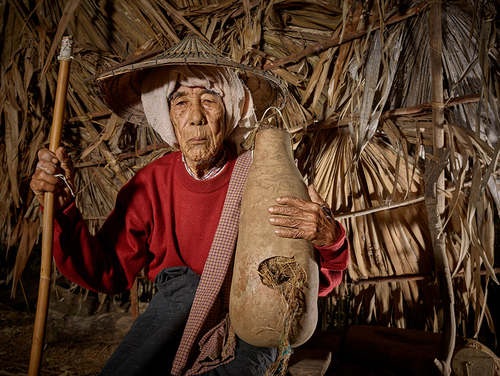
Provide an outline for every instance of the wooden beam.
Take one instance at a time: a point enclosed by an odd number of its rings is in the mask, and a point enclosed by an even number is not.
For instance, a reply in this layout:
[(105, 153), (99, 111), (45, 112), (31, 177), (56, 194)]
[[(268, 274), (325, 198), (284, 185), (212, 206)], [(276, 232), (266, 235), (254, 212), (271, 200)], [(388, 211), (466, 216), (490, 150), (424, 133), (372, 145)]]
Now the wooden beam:
[(429, 7), (429, 21), (431, 87), (433, 111), (434, 134), (433, 141), (433, 155), (426, 154), (425, 174), (424, 178), (425, 182), (426, 204), (430, 232), (432, 240), (436, 270), (442, 302), (443, 312), (442, 336), (437, 357), (433, 362), (441, 375), (446, 376), (451, 375), (451, 361), (455, 345), (456, 331), (456, 322), (454, 308), (454, 295), (450, 269), (445, 246), (445, 237), (441, 236), (443, 225), (441, 217), (444, 210), (445, 197), (443, 193), (444, 185), (444, 168), (449, 159), (449, 152), (445, 152), (444, 111), (443, 73), (442, 62), (442, 2), (430, 2)]
[[(355, 285), (369, 285), (381, 283), (398, 282), (418, 281), (420, 280), (435, 279), (435, 274), (405, 274), (403, 275), (385, 276), (361, 279), (354, 281), (349, 282), (350, 284)], [(464, 276), (464, 272), (460, 272), (455, 274), (453, 278), (459, 278)], [(500, 274), (500, 268), (493, 268), (495, 274)], [(485, 270), (481, 270), (479, 275), (487, 275), (488, 272)]]
[[(263, 69), (268, 70), (279, 67), (288, 63), (299, 60), (309, 55), (321, 52), (352, 40), (360, 38), (368, 33), (376, 30), (380, 28), (380, 21), (376, 21), (375, 23), (366, 29), (355, 31), (342, 35), (341, 37), (335, 38), (323, 43), (308, 47), (299, 53), (294, 54), (273, 62), (264, 65)], [(423, 10), (426, 7), (427, 3), (422, 3), (414, 7), (403, 13), (397, 14), (388, 19), (384, 24), (385, 26), (399, 22), (416, 14)]]

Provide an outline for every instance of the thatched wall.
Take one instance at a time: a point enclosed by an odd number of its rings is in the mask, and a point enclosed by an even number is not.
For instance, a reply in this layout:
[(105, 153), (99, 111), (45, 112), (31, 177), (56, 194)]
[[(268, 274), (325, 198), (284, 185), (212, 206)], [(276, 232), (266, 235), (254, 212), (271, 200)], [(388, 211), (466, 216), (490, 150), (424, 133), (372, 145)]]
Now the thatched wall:
[[(56, 57), (62, 35), (73, 35), (75, 42), (63, 143), (75, 158), (78, 190), (76, 200), (92, 230), (97, 230), (113, 206), (117, 190), (140, 168), (170, 150), (150, 128), (134, 126), (110, 114), (92, 89), (95, 75), (114, 65), (173, 45), (189, 31), (199, 33), (232, 59), (269, 70), (289, 83), (291, 98), (283, 114), (293, 133), (296, 156), (305, 177), (316, 184), (348, 231), (352, 261), (343, 282), (332, 297), (321, 301), (323, 328), (341, 327), (352, 320), (438, 331), (442, 325), (442, 302), (434, 253), (442, 251), (453, 275), (456, 320), (463, 335), (474, 336), (484, 324), (494, 333), (493, 321), (485, 301), (486, 286), (496, 279), (494, 265), (494, 215), (499, 206), (499, 76), (500, 60), (494, 3), (443, 2), (440, 7), (442, 15), (437, 22), (427, 3), (293, 1), (155, 1), (130, 0), (99, 2), (84, 0), (29, 2), (14, 0), (0, 3), (2, 56), (0, 97), (1, 133), (0, 239), (5, 253), (18, 251), (15, 266), (9, 265), (9, 282), (15, 288), (39, 235), (41, 212), (28, 187), (35, 166), (37, 149), (47, 145), (58, 69)], [(443, 160), (444, 180), (436, 191), (445, 206), (437, 209), (425, 187), (432, 183), (432, 164), (441, 153), (447, 157)], [(443, 27), (438, 40), (430, 25)], [(441, 210), (441, 215), (428, 215), (428, 210)], [(465, 326), (472, 313), (474, 326)], [(438, 83), (442, 83), (440, 99)]]

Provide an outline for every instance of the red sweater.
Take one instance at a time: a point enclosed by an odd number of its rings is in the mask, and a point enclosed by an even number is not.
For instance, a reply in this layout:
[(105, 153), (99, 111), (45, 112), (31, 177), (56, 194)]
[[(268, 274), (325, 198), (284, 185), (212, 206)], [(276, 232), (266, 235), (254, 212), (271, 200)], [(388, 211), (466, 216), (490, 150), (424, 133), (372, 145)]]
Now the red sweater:
[[(91, 235), (81, 214), (74, 203), (55, 215), (54, 242), (54, 257), (60, 272), (75, 283), (86, 288), (112, 295), (122, 292), (130, 288), (136, 275), (144, 268), (152, 281), (162, 269), (174, 266), (188, 266), (198, 274), (202, 273), (220, 217), (230, 178), (236, 159), (234, 153), (228, 152), (228, 162), (222, 171), (215, 178), (199, 181), (191, 177), (186, 170), (179, 151), (167, 155), (151, 163), (139, 171), (119, 192), (114, 210), (96, 235)], [(320, 296), (326, 295), (341, 282), (342, 272), (347, 266), (349, 257), (344, 236), (337, 243), (329, 247), (319, 248), (320, 274)]]

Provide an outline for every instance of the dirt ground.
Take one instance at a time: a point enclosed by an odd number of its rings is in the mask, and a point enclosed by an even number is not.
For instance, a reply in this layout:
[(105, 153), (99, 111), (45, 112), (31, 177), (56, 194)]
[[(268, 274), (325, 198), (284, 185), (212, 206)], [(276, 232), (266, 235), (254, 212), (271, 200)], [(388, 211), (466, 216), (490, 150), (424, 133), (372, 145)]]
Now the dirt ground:
[[(67, 338), (55, 339), (45, 345), (42, 361), (42, 375), (63, 375), (67, 376), (80, 375), (96, 375), (116, 346), (116, 342), (110, 340), (104, 336), (97, 333), (93, 338), (76, 339)], [(29, 363), (34, 322), (34, 315), (2, 308), (0, 312), (0, 375), (24, 375), (28, 374)]]
[[(121, 312), (110, 312), (87, 316), (66, 315), (55, 309), (50, 310), (48, 319), (46, 343), (43, 355), (41, 376), (96, 376), (104, 364), (120, 341), (121, 336), (125, 334), (132, 321), (130, 312), (121, 307)], [(28, 375), (29, 362), (35, 314), (13, 309), (4, 304), (0, 304), (0, 376), (23, 375)], [(383, 368), (359, 364), (341, 365), (332, 360), (331, 371), (325, 375), (336, 376), (400, 376), (395, 373)]]
[[(96, 296), (87, 295), (78, 288), (68, 292), (68, 285), (64, 288), (56, 284), (51, 297), (45, 337), (45, 345), (42, 357), (41, 376), (96, 376), (132, 324), (132, 317), (128, 299), (120, 300), (107, 297), (101, 305)], [(37, 281), (24, 280), (24, 295), (19, 288), (14, 299), (10, 298), (10, 287), (0, 282), (0, 376), (28, 375), (35, 316), (35, 307), (37, 300)], [(368, 376), (397, 375), (386, 369), (360, 364), (341, 364), (337, 359), (332, 359), (328, 376)], [(145, 309), (146, 304), (140, 304), (140, 313)], [(294, 354), (289, 365), (293, 365)]]
[[(41, 369), (41, 376), (92, 376), (97, 375), (120, 341), (132, 325), (132, 318), (128, 296), (122, 299), (107, 297), (100, 302), (97, 295), (78, 288), (70, 289), (68, 285), (57, 283), (53, 287), (47, 323)], [(38, 290), (37, 281), (26, 279), (14, 298), (10, 298), (10, 288), (0, 279), (0, 376), (28, 375)], [(343, 340), (342, 333), (328, 332), (319, 333), (320, 337), (314, 337), (303, 346), (308, 358), (322, 358), (327, 348), (333, 355), (325, 376), (408, 376), (408, 371), (389, 369), (385, 365), (362, 359), (353, 360), (340, 356)], [(308, 374), (292, 372), (292, 367), (297, 365), (300, 358), (299, 348), (290, 359), (288, 376), (303, 375)], [(140, 313), (146, 308), (146, 303), (140, 303)]]
[[(52, 293), (50, 307), (48, 314), (44, 348), (42, 356), (41, 375), (80, 376), (97, 375), (100, 370), (132, 323), (132, 318), (128, 304), (121, 304), (114, 302), (108, 297), (102, 306), (99, 312), (95, 313), (95, 306), (99, 303), (96, 298), (89, 296), (84, 300), (83, 293), (67, 294), (61, 288), (58, 295)], [(2, 299), (0, 303), (0, 376), (7, 375), (28, 375), (35, 316), (36, 291), (30, 289), (26, 292), (30, 307), (29, 312), (25, 301), (21, 302), (19, 298), (11, 299), (5, 297), (5, 291), (2, 291)]]

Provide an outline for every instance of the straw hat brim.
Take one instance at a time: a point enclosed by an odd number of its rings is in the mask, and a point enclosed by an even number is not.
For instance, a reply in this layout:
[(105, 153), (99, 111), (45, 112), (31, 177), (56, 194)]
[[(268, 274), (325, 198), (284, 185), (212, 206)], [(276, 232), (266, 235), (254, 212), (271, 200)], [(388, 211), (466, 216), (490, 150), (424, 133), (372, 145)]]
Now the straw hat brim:
[(108, 71), (98, 76), (96, 80), (99, 86), (99, 91), (103, 101), (112, 111), (125, 120), (137, 124), (147, 124), (141, 101), (141, 84), (145, 76), (153, 69), (157, 67), (187, 65), (200, 65), (232, 68), (249, 89), (252, 94), (257, 119), (260, 120), (266, 109), (270, 107), (275, 107), (282, 109), (286, 102), (288, 94), (287, 86), (282, 80), (270, 73), (253, 67), (235, 62), (222, 54), (207, 42), (194, 34), (186, 37), (178, 44), (153, 58), (139, 63), (131, 64)]

